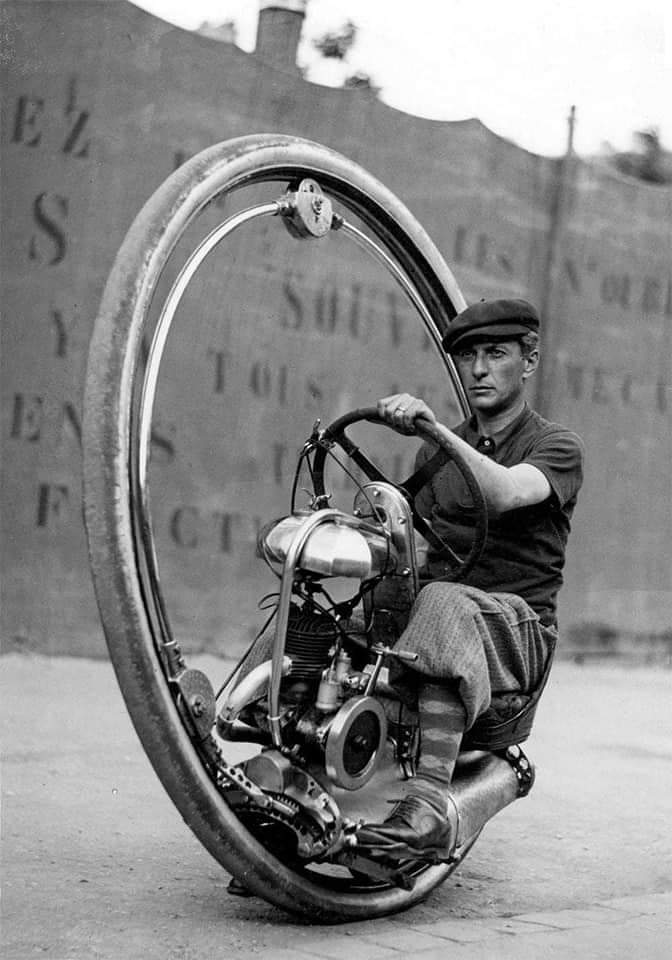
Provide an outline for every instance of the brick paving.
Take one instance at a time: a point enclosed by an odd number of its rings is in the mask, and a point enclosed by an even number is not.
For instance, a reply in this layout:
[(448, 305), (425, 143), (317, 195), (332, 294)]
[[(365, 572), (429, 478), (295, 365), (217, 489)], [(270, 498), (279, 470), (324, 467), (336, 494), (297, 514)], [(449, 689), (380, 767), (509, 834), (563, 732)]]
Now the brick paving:
[[(309, 957), (319, 960), (392, 960), (401, 956), (429, 960), (445, 960), (448, 956), (468, 960), (601, 960), (668, 960), (672, 955), (672, 892), (641, 897), (620, 898), (576, 910), (565, 910), (483, 920), (442, 920), (432, 923), (415, 924), (411, 915), (391, 920), (336, 928), (326, 938), (323, 928), (292, 948), (269, 952), (267, 956), (273, 960)], [(240, 954), (237, 960), (247, 960), (254, 954)]]

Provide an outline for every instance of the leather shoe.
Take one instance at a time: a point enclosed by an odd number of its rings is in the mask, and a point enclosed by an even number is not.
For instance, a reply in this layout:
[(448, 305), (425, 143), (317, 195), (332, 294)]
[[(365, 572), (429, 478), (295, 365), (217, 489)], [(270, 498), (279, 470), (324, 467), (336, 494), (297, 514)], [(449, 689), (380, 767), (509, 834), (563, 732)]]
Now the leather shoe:
[(382, 824), (363, 824), (357, 834), (358, 845), (367, 848), (373, 853), (381, 854), (396, 859), (410, 857), (435, 861), (449, 860), (455, 848), (457, 835), (457, 814), (453, 804), (442, 798), (434, 802), (423, 796), (411, 794), (396, 803), (392, 811)]

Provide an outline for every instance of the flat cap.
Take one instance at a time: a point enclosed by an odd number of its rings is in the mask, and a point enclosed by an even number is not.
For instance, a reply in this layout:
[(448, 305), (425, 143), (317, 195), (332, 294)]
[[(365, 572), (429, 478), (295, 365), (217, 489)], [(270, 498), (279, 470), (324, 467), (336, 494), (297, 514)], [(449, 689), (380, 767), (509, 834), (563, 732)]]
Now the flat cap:
[(533, 305), (522, 299), (497, 299), (493, 300), (482, 300), (471, 305), (454, 318), (442, 340), (444, 349), (449, 352), (455, 349), (458, 343), (469, 337), (500, 337), (521, 335), (532, 331), (538, 332), (540, 324), (539, 314)]

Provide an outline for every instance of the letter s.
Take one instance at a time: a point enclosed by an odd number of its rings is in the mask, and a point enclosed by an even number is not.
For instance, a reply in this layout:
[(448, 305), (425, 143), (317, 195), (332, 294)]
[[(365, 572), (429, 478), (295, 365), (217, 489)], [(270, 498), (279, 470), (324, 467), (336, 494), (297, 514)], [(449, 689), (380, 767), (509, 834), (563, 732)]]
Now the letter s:
[[(50, 239), (54, 245), (55, 249), (49, 265), (56, 265), (64, 259), (67, 247), (66, 237), (63, 230), (53, 215), (46, 208), (49, 195), (45, 191), (36, 197), (33, 206), (33, 214), (36, 224)], [(68, 201), (65, 197), (53, 194), (52, 198), (61, 218), (66, 218), (68, 214)], [(30, 260), (40, 260), (40, 255), (38, 249), (37, 237), (33, 235), (30, 242), (29, 255)]]

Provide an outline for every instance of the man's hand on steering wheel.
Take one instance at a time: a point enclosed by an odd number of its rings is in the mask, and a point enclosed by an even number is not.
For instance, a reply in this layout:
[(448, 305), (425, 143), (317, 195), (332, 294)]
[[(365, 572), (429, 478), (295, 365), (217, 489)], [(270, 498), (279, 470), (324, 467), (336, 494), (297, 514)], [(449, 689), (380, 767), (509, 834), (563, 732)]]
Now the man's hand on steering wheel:
[[(369, 481), (389, 483), (402, 493), (409, 502), (416, 531), (422, 535), (437, 553), (451, 563), (450, 579), (457, 580), (464, 577), (475, 564), (484, 548), (487, 536), (487, 506), (478, 482), (470, 466), (453, 441), (453, 436), (449, 430), (438, 423), (432, 410), (422, 401), (405, 392), (384, 398), (375, 407), (359, 408), (343, 415), (324, 428), (315, 447), (311, 473), (315, 497), (320, 498), (326, 495), (325, 478), (325, 463), (333, 445), (337, 444), (357, 466)], [(416, 495), (431, 479), (435, 472), (448, 462), (452, 462), (464, 480), (471, 494), (474, 521), (472, 542), (467, 554), (461, 557), (457, 555), (449, 544), (435, 533), (428, 522), (418, 511), (414, 503)], [(404, 480), (400, 481), (388, 477), (346, 433), (349, 427), (362, 421), (381, 424), (405, 435), (418, 435), (424, 440), (431, 441), (437, 449), (425, 463)]]
[(377, 404), (377, 411), (380, 417), (395, 430), (404, 435), (413, 435), (417, 432), (415, 424), (417, 419), (421, 419), (433, 425), (437, 422), (435, 414), (423, 400), (406, 393), (399, 393), (380, 399)]

